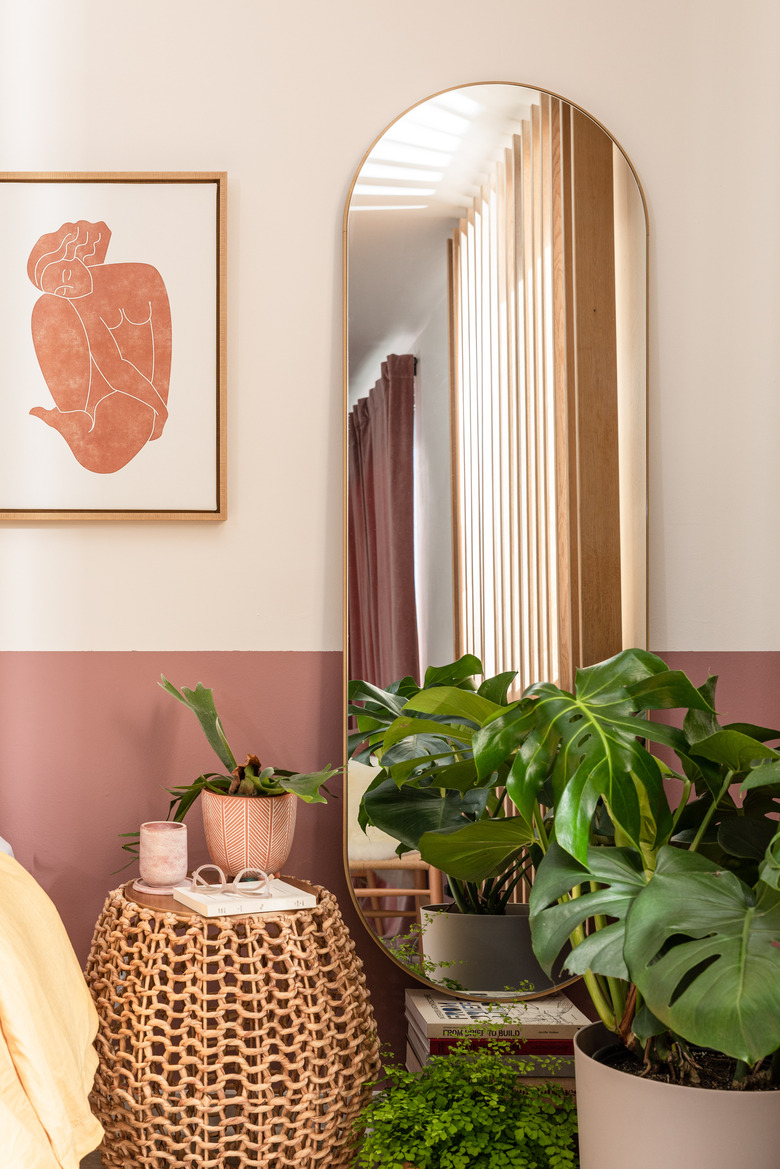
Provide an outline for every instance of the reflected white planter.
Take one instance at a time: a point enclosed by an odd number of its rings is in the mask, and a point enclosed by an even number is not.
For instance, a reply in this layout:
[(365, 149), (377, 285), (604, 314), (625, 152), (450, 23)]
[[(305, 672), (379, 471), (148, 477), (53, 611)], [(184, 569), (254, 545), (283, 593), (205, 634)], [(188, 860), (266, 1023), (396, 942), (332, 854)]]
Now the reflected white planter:
[(584, 1028), (575, 1038), (575, 1066), (581, 1169), (733, 1169), (777, 1169), (780, 1164), (780, 1091), (756, 1092), (734, 1092), (659, 1083), (622, 1072), (592, 1059), (592, 1055), (615, 1039), (614, 1035), (599, 1023)]
[(508, 905), (506, 915), (463, 914), (445, 911), (448, 907), (442, 904), (421, 907), (422, 943), (425, 960), (433, 966), (426, 970), (426, 976), (435, 981), (451, 979), (470, 992), (497, 993), (509, 988), (522, 991), (550, 989), (553, 983), (543, 972), (532, 951), (527, 905)]

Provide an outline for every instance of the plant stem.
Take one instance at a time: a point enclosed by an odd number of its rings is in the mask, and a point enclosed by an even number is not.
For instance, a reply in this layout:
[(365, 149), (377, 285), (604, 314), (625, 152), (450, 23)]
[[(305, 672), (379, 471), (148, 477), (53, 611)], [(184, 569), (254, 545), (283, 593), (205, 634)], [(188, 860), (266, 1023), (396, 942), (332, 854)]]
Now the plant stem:
[[(606, 976), (606, 986), (612, 1004), (615, 1020), (621, 1020), (625, 1012), (626, 1004), (626, 991), (625, 986), (621, 980), (617, 978)], [(594, 915), (594, 925), (597, 930), (607, 927), (607, 920), (604, 915)]]
[(707, 828), (720, 802), (727, 793), (733, 779), (734, 771), (728, 770), (717, 797), (708, 809), (690, 846), (689, 851), (696, 852)]
[(669, 836), (673, 836), (679, 818), (687, 804), (692, 788), (692, 781), (685, 777), (683, 791), (677, 807), (673, 815), (671, 832)]
[(609, 1030), (615, 1031), (616, 1018), (607, 997), (603, 991), (600, 978), (589, 969), (582, 976), (592, 1002), (598, 1013), (601, 1020)]
[(465, 885), (456, 879), (448, 876), (448, 882), (452, 895), (457, 907), (461, 913), (469, 913), (465, 891)]
[(534, 807), (533, 817), (535, 826), (539, 837), (539, 844), (545, 854), (549, 847), (549, 839), (544, 825), (543, 818), (540, 807), (537, 803)]
[[(593, 1004), (597, 1011), (601, 1020), (609, 1030), (615, 1031), (620, 1017), (613, 1009), (610, 1003), (609, 991), (602, 978), (588, 969), (583, 973), (583, 979)], [(580, 925), (570, 934), (570, 940), (573, 948), (585, 939), (584, 927)], [(561, 900), (576, 899), (581, 895), (580, 886), (576, 886)]]

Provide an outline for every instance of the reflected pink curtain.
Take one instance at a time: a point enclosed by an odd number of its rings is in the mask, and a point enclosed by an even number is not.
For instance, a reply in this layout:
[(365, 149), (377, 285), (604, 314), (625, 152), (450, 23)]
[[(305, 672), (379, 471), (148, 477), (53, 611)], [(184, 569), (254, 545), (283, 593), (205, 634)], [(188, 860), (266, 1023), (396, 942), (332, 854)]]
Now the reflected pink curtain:
[(367, 397), (358, 401), (348, 417), (348, 542), (349, 676), (383, 686), (410, 673), (416, 679), (419, 670), (414, 572), (414, 502), (413, 475), (414, 399), (414, 356), (390, 355), (382, 365), (382, 376)]

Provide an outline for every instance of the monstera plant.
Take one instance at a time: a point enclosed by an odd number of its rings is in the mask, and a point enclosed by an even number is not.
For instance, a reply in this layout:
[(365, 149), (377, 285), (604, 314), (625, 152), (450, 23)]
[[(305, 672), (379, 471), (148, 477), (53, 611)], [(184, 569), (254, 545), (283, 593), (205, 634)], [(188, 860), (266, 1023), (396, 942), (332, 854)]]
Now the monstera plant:
[[(697, 1082), (700, 1047), (728, 1055), (735, 1080), (749, 1085), (780, 1078), (780, 764), (780, 731), (745, 723), (720, 724), (715, 709), (715, 677), (698, 686), (652, 653), (633, 648), (578, 673), (572, 694), (549, 682), (533, 685), (515, 702), (505, 698), (511, 675), (470, 690), (479, 662), (470, 658), (428, 674), (422, 689), (407, 678), (390, 694), (353, 683), (359, 723), (354, 742), (384, 766), (364, 798), (363, 814), (448, 874), (454, 894), (461, 885), (489, 891), (491, 882), (511, 883), (529, 855), (537, 865), (530, 900), (534, 951), (548, 972), (563, 952), (569, 973), (582, 975), (601, 1021), (645, 1065), (680, 1081)], [(511, 818), (489, 813), (497, 805), (513, 810)], [(648, 716), (661, 710), (669, 722)]]
[[(522, 815), (544, 794), (554, 809), (554, 835), (537, 870), (531, 895), (532, 945), (543, 966), (549, 969), (565, 945), (572, 947), (565, 964), (570, 972), (582, 975), (602, 1022), (649, 1066), (666, 1066), (671, 1078), (697, 1082), (700, 1047), (731, 1056), (736, 1081), (759, 1081), (780, 1076), (780, 833), (780, 752), (770, 745), (780, 731), (742, 723), (721, 726), (715, 713), (715, 678), (696, 688), (689, 678), (646, 651), (632, 650), (578, 673), (574, 694), (548, 683), (531, 686), (509, 713), (482, 728), (472, 745), (480, 774), (512, 748), (515, 753), (506, 788)], [(676, 711), (680, 727), (649, 719), (649, 711)], [(673, 778), (680, 794), (673, 811), (668, 792)], [(648, 742), (662, 749), (653, 755)]]

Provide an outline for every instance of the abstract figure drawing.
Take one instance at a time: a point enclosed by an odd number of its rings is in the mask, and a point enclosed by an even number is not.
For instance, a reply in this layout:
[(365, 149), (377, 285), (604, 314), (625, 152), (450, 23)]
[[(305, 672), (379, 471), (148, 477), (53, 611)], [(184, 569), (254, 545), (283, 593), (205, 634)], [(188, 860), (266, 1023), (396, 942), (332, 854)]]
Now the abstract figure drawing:
[(64, 223), (58, 231), (39, 237), (28, 259), (28, 276), (42, 294), (32, 311), (32, 338), (40, 367), (56, 408), (33, 407), (29, 413), (61, 433), (79, 464), (93, 473), (112, 474), (128, 464), (148, 442), (160, 438), (166, 422), (172, 346), (171, 315), (165, 283), (155, 267), (142, 263), (103, 264), (111, 234), (105, 222)]

